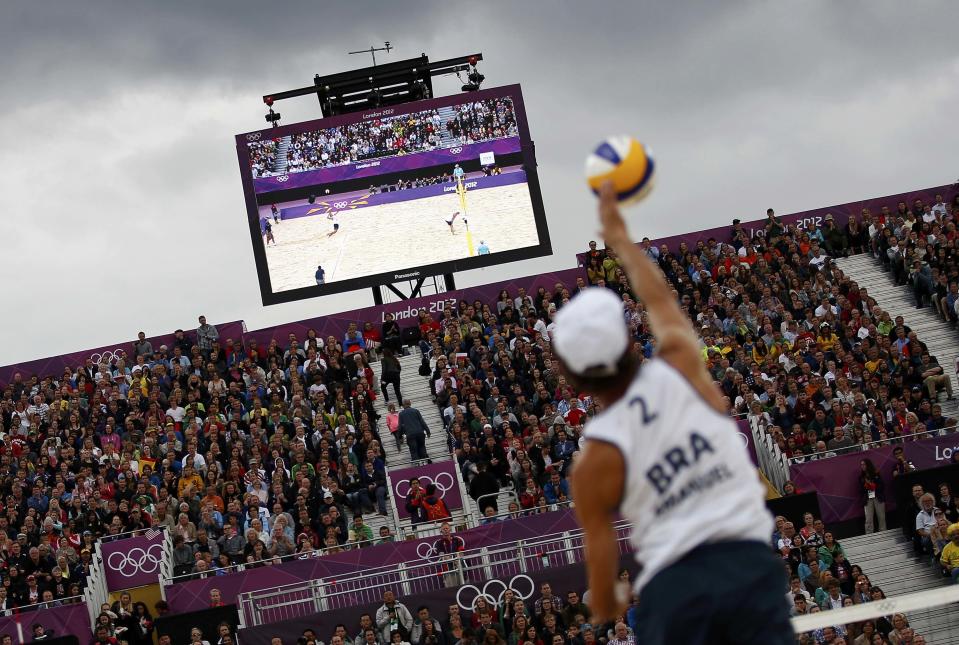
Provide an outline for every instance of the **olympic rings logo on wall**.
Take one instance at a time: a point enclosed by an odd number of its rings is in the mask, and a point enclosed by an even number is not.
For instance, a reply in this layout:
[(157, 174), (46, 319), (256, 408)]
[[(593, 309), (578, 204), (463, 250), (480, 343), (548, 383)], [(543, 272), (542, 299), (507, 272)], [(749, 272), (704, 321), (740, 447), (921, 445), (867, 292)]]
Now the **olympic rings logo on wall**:
[[(440, 553), (436, 547), (436, 543), (423, 542), (417, 545), (416, 552), (420, 559), (427, 560), (439, 556), (447, 556), (450, 554), (444, 553)], [(465, 548), (465, 541), (459, 536), (454, 535), (451, 539), (458, 541), (463, 548)]]
[(91, 354), (90, 359), (94, 364), (98, 365), (102, 362), (106, 362), (107, 364), (111, 364), (117, 360), (125, 357), (125, 351), (121, 348), (117, 348), (112, 350), (105, 350), (102, 352), (95, 352)]
[(451, 154), (455, 155), (459, 154), (463, 152), (463, 148), (461, 147), (454, 147), (449, 149)]
[(246, 139), (249, 141), (256, 141), (260, 139), (262, 135), (261, 133), (257, 132), (258, 133), (253, 133), (246, 135)]
[[(495, 579), (487, 581), (483, 586), (482, 591), (477, 587), (471, 584), (461, 586), (456, 595), (456, 601), (458, 606), (465, 611), (474, 611), (476, 602), (482, 596), (489, 604), (497, 607), (501, 605), (503, 597), (508, 590), (512, 590), (518, 599), (527, 600), (533, 595), (535, 588), (535, 584), (529, 576), (524, 574), (518, 574), (511, 579), (508, 585), (500, 580)], [(461, 596), (465, 590), (471, 590), (477, 594), (469, 605), (463, 604)], [(524, 595), (516, 588), (515, 581), (524, 579), (529, 585), (529, 592)], [(487, 591), (491, 585), (497, 585), (502, 588), (499, 594), (495, 598)]]
[[(110, 569), (122, 576), (128, 578), (138, 574), (150, 574), (158, 572), (163, 553), (163, 544), (155, 544), (145, 549), (134, 547), (127, 552), (117, 551), (109, 555), (106, 562)], [(157, 550), (158, 555), (153, 554)]]
[(289, 180), (289, 175), (281, 175), (277, 177), (276, 176), (276, 181), (283, 183)]
[[(421, 482), (421, 487), (425, 489), (427, 484), (423, 482), (428, 482), (434, 485), (441, 492), (440, 499), (444, 499), (445, 495), (455, 484), (452, 474), (443, 472), (437, 475), (435, 479), (429, 476), (419, 476), (415, 478)], [(394, 491), (399, 498), (405, 499), (409, 493), (410, 489), (410, 484), (408, 480), (401, 480), (395, 484)], [(402, 486), (405, 486), (405, 492), (401, 492)], [(448, 479), (448, 483), (444, 480), (444, 478)]]

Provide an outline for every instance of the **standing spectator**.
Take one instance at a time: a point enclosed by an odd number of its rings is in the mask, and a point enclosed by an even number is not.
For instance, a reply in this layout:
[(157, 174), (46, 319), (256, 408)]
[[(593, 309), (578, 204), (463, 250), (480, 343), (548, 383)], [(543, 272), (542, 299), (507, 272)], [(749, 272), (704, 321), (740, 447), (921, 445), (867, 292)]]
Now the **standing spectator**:
[(396, 441), (397, 451), (401, 449), (402, 442), (404, 437), (400, 430), (399, 419), (399, 414), (396, 410), (396, 404), (390, 401), (387, 406), (386, 424), (389, 431)]
[(428, 521), (426, 511), (421, 502), (426, 495), (425, 490), (421, 487), (419, 479), (414, 477), (410, 479), (409, 483), (410, 487), (406, 497), (405, 507), (411, 518), (412, 524), (422, 523)]
[(144, 332), (140, 331), (138, 334), (138, 340), (133, 343), (136, 358), (142, 356), (148, 358), (152, 356), (154, 352), (152, 345), (146, 338)]
[[(453, 530), (449, 522), (444, 522), (441, 526), (441, 535), (433, 544), (433, 548), (436, 553), (446, 555), (450, 555), (465, 551), (466, 544), (462, 537), (453, 534)], [(414, 643), (416, 639), (414, 634)]]
[(403, 399), (403, 409), (399, 414), (399, 421), (398, 432), (402, 432), (405, 436), (409, 448), (411, 460), (415, 461), (428, 459), (425, 442), (430, 435), (430, 430), (419, 410), (413, 408), (409, 399)]
[(867, 458), (860, 462), (861, 471), (859, 476), (860, 488), (862, 495), (865, 517), (865, 532), (871, 534), (874, 530), (874, 514), (878, 519), (879, 531), (886, 531), (885, 503), (882, 479), (872, 461)]
[(214, 343), (218, 340), (219, 336), (218, 331), (215, 326), (207, 323), (205, 316), (202, 315), (198, 317), (199, 326), (196, 330), (198, 345), (201, 351), (205, 357), (209, 358)]
[(494, 515), (498, 510), (496, 496), (500, 489), (500, 485), (499, 481), (489, 470), (487, 462), (482, 461), (477, 464), (477, 472), (469, 483), (468, 494), (478, 503), (481, 513), (485, 514), (487, 508), (493, 508)]
[(413, 625), (413, 618), (407, 607), (401, 602), (397, 600), (392, 590), (386, 590), (383, 596), (383, 605), (377, 609), (375, 620), (382, 642), (387, 643), (391, 642), (391, 634), (398, 632), (404, 640), (408, 639)]
[(382, 358), (380, 362), (381, 374), (380, 378), (381, 384), (381, 388), (385, 402), (389, 403), (389, 398), (387, 390), (387, 385), (392, 385), (398, 401), (402, 401), (400, 389), (400, 375), (402, 367), (399, 361), (395, 356), (393, 350), (389, 348), (384, 348)]

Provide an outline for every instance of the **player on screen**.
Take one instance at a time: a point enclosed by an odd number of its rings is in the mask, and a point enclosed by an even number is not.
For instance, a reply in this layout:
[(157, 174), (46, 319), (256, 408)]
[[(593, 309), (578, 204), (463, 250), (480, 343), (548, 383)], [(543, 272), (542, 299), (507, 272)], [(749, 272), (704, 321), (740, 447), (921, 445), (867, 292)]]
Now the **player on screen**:
[(767, 543), (774, 524), (765, 504), (765, 490), (737, 431), (724, 398), (703, 363), (697, 337), (659, 268), (629, 237), (610, 181), (601, 191), (600, 217), (607, 246), (616, 251), (631, 286), (647, 310), (649, 326), (657, 342), (656, 356), (641, 362), (623, 315), (623, 302), (607, 289), (592, 286), (576, 295), (556, 316), (552, 346), (568, 379), (577, 390), (591, 394), (603, 407), (585, 426), (583, 447), (572, 469), (572, 491), (584, 535), (593, 624), (600, 624), (625, 614), (632, 594), (618, 579), (619, 551), (614, 521), (619, 513), (632, 523), (631, 543), (640, 569), (633, 592), (639, 595), (636, 642), (644, 645), (736, 643), (794, 645), (795, 639), (782, 590), (788, 587), (781, 560), (773, 555)]
[(455, 164), (453, 171), (454, 180), (457, 181), (463, 178), (465, 172), (459, 164)]
[(272, 216), (274, 220), (274, 223), (279, 223), (279, 211), (275, 203), (271, 205), (271, 210)]
[(479, 245), (477, 249), (477, 255), (490, 255), (490, 249), (488, 245), (487, 245), (485, 241), (481, 240)]
[[(455, 221), (460, 214), (460, 211), (455, 211), (449, 216), (444, 216), (444, 220), (449, 227), (451, 234), (455, 235), (454, 224)], [(464, 220), (465, 223), (465, 217)]]
[(317, 269), (315, 273), (316, 284), (321, 285), (325, 283), (325, 274), (326, 272), (321, 265), (318, 265)]
[(331, 237), (337, 233), (340, 227), (340, 226), (336, 212), (332, 212), (327, 216), (331, 223), (333, 227), (332, 231), (328, 233), (327, 238)]
[(265, 239), (265, 243), (268, 245), (271, 241), (275, 246), (276, 244), (275, 239), (272, 230), (272, 225), (268, 217), (263, 217), (261, 220), (261, 225), (262, 233)]

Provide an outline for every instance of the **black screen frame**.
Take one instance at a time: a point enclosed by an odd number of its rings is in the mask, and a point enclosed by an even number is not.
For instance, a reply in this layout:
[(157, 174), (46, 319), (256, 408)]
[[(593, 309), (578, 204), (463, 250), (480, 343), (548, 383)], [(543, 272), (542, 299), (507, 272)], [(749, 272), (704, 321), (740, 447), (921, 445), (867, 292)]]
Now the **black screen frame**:
[(437, 262), (408, 267), (397, 267), (390, 271), (323, 284), (275, 292), (272, 287), (260, 225), (259, 205), (271, 202), (265, 196), (282, 194), (281, 190), (256, 193), (250, 165), (249, 141), (278, 137), (365, 121), (377, 116), (376, 111), (358, 112), (236, 135), (236, 145), (256, 269), (262, 304), (266, 306), (433, 276), (447, 274), (551, 255), (552, 249), (537, 169), (534, 145), (530, 136), (524, 100), (520, 85), (515, 84), (472, 92), (391, 106), (391, 115), (395, 115), (456, 105), (471, 101), (508, 97), (513, 100), (521, 147), (520, 153), (526, 176), (538, 239), (538, 245), (448, 261)]

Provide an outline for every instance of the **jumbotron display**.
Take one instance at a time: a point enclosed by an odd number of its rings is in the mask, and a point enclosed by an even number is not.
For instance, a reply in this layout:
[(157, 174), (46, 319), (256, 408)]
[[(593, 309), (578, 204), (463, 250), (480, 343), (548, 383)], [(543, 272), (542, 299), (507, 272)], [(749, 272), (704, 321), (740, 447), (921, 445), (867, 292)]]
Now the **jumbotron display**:
[(550, 254), (551, 248), (520, 86), (515, 85), (338, 116), (239, 135), (236, 140), (262, 300), (265, 305), (422, 277), (453, 272)]

